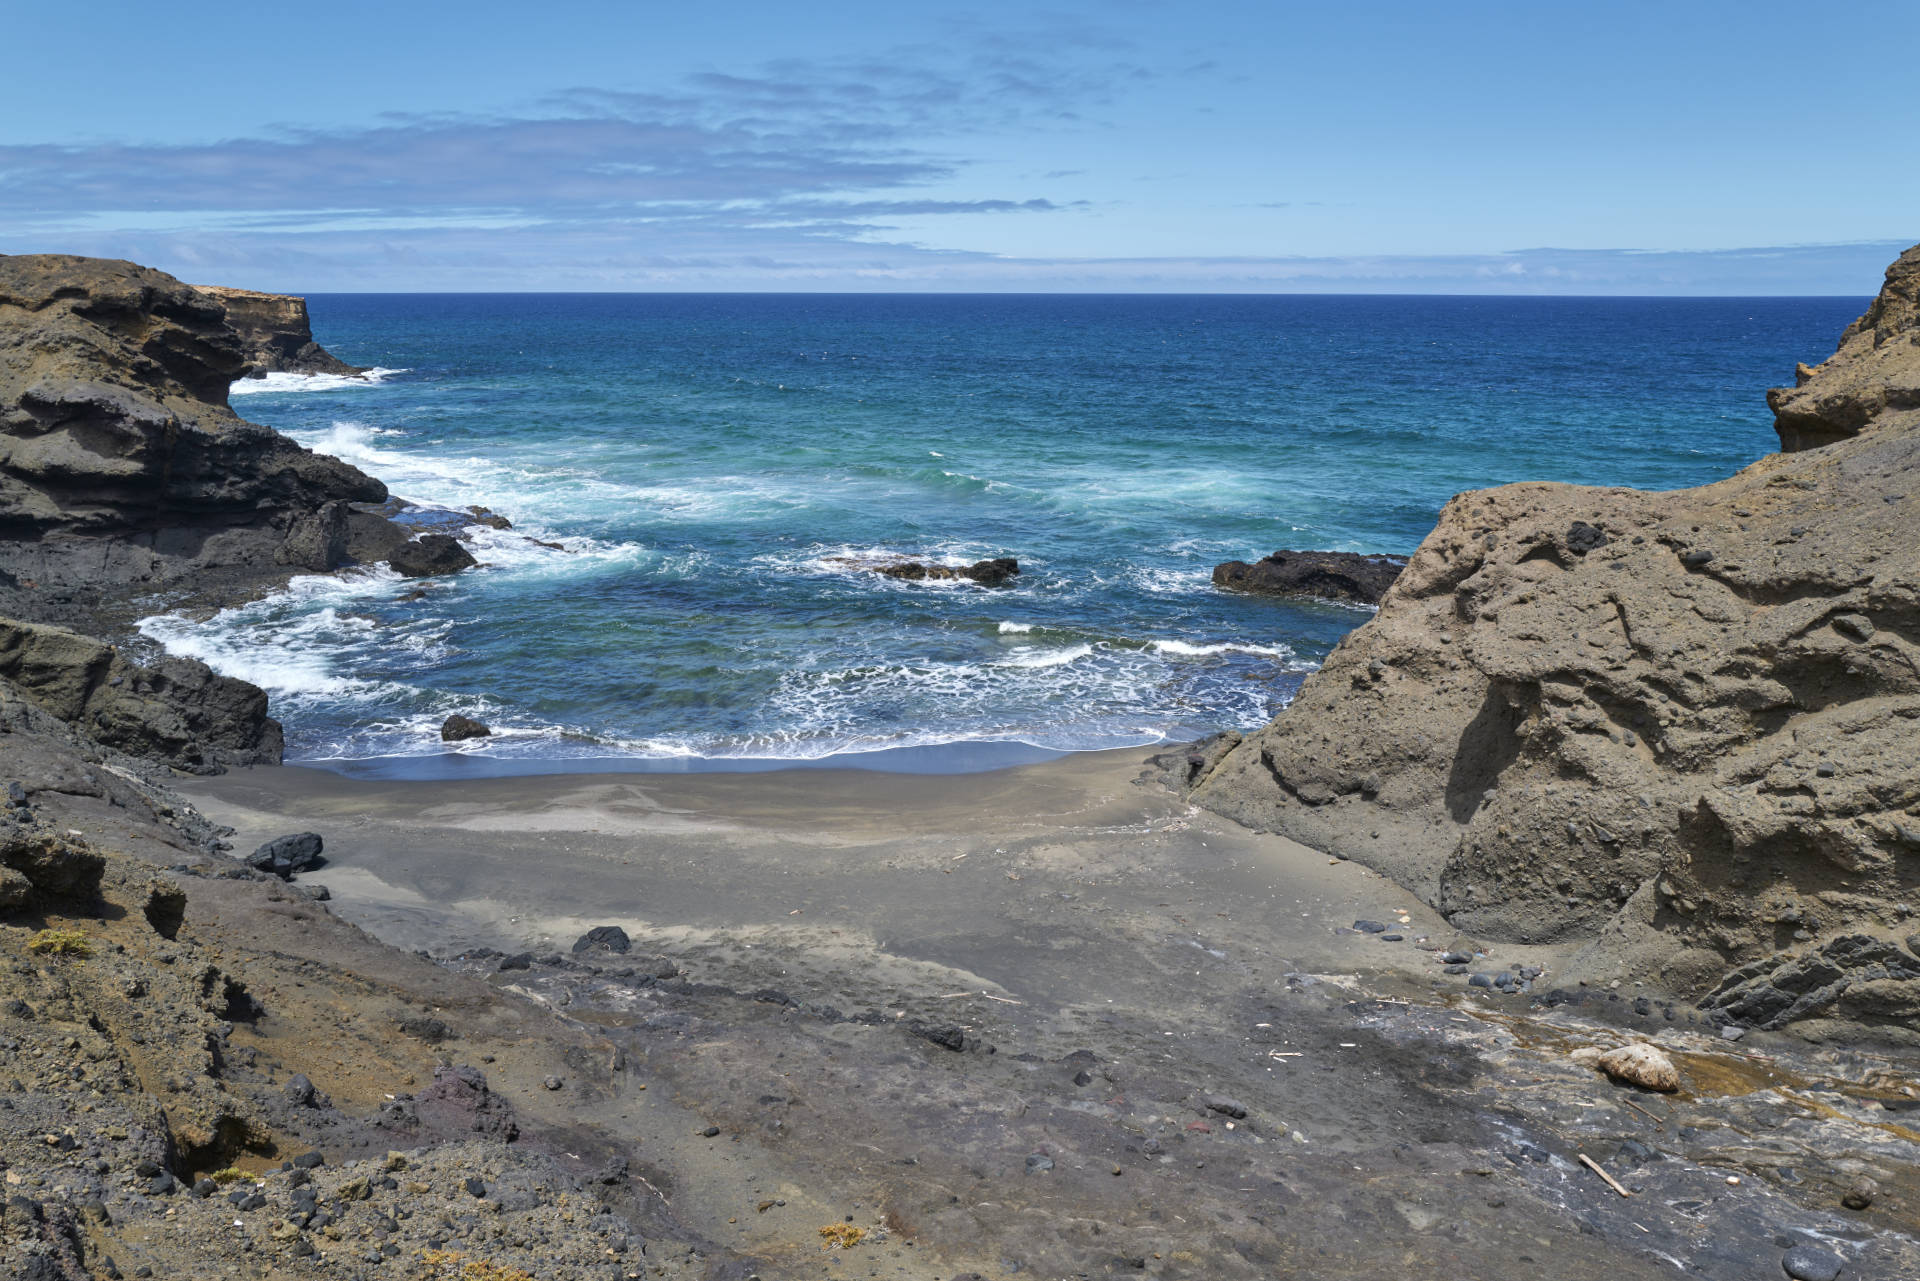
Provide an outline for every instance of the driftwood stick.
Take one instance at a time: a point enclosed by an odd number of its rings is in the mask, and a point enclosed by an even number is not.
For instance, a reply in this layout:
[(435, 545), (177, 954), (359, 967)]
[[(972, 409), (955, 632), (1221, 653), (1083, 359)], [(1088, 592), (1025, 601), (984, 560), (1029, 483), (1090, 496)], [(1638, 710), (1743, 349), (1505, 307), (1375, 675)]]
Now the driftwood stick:
[(1581, 1153), (1577, 1155), (1579, 1161), (1597, 1174), (1614, 1190), (1623, 1198), (1630, 1197), (1631, 1193), (1598, 1164), (1585, 1154)]

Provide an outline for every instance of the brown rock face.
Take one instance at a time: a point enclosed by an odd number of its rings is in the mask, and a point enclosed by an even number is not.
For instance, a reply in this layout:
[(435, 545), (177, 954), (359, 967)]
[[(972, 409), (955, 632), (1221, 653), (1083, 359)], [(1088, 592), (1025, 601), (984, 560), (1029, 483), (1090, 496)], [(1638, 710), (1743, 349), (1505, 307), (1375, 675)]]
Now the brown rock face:
[(330, 354), (314, 341), (305, 298), (218, 286), (192, 286), (224, 308), (227, 322), (240, 337), (251, 363), (251, 374), (273, 372), (322, 373), (349, 376), (364, 373), (365, 368), (348, 365)]
[[(1920, 990), (1889, 994), (1887, 970), (1804, 974), (1784, 961), (1842, 931), (1891, 937), (1920, 877), (1920, 455), (1920, 416), (1894, 407), (1904, 392), (1867, 385), (1858, 362), (1835, 357), (1856, 404), (1883, 403), (1865, 430), (1825, 448), (1773, 455), (1716, 485), (1664, 494), (1552, 484), (1517, 484), (1455, 497), (1368, 624), (1347, 636), (1286, 711), (1198, 781), (1196, 799), (1243, 822), (1345, 854), (1396, 876), (1466, 929), (1493, 940), (1590, 940), (1574, 970), (1603, 977), (1630, 973), (1697, 994), (1736, 966), (1800, 976), (1782, 1008), (1819, 989), (1794, 1015), (1885, 1031), (1880, 1011), (1920, 1007)], [(1871, 331), (1881, 352), (1911, 352), (1916, 326), (1909, 252), (1874, 309), (1843, 339), (1842, 356)], [(1874, 365), (1896, 381), (1907, 367), (1887, 356)], [(1825, 371), (1801, 389), (1818, 396)]]
[(216, 301), (163, 273), (124, 262), (59, 255), (0, 256), (0, 611), (36, 618), (64, 616), (59, 605), (138, 585), (147, 590), (187, 578), (204, 591), (227, 578), (270, 577), (286, 568), (331, 569), (344, 559), (349, 502), (383, 500), (384, 485), (347, 464), (309, 451), (270, 429), (241, 419), (227, 405), (227, 387), (247, 369), (248, 358)]
[(1790, 452), (1828, 445), (1872, 429), (1912, 430), (1920, 426), (1920, 246), (1915, 246), (1888, 268), (1884, 288), (1867, 312), (1844, 332), (1835, 355), (1816, 368), (1799, 367), (1796, 387), (1771, 389), (1766, 396), (1775, 414), (1782, 450)]

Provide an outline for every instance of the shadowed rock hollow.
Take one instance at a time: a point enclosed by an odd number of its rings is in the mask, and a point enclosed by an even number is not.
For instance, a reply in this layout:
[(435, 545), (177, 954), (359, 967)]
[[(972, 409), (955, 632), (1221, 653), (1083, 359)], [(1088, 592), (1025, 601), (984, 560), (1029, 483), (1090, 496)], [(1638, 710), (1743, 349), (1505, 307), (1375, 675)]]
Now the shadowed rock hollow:
[(1725, 1019), (1911, 1038), (1920, 1007), (1920, 965), (1908, 912), (1920, 899), (1920, 382), (1919, 249), (1891, 268), (1886, 289), (1828, 362), (1772, 398), (1785, 448), (1716, 485), (1668, 493), (1537, 483), (1466, 493), (1451, 501), (1370, 622), (1346, 637), (1285, 712), (1197, 781), (1196, 800), (1247, 823), (1341, 853), (1398, 876), (1464, 928), (1493, 940), (1590, 940), (1574, 967), (1584, 977), (1639, 976), (1695, 995), (1723, 983), (1709, 1003)]

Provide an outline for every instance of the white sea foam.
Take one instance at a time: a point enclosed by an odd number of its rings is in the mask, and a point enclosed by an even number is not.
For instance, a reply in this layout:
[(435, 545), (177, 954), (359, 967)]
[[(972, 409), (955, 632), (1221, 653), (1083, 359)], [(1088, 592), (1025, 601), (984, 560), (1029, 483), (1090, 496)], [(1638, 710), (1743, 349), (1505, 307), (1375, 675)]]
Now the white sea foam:
[(1198, 644), (1177, 640), (1154, 640), (1147, 647), (1156, 652), (1172, 656), (1193, 658), (1217, 656), (1234, 653), (1278, 659), (1291, 659), (1295, 652), (1285, 646), (1265, 646), (1240, 642), (1225, 642), (1209, 644)]
[(1039, 650), (1028, 647), (1019, 647), (1008, 657), (997, 662), (993, 666), (1032, 669), (1042, 669), (1063, 666), (1091, 656), (1095, 648), (1090, 644), (1080, 644), (1062, 649)]
[(1035, 630), (1035, 624), (1009, 621), (1001, 621), (998, 625), (998, 633), (1002, 635), (1022, 635), (1030, 633)]
[(240, 379), (229, 387), (229, 396), (315, 392), (361, 388), (376, 385), (408, 370), (376, 367), (354, 376), (319, 373), (268, 372), (264, 377)]

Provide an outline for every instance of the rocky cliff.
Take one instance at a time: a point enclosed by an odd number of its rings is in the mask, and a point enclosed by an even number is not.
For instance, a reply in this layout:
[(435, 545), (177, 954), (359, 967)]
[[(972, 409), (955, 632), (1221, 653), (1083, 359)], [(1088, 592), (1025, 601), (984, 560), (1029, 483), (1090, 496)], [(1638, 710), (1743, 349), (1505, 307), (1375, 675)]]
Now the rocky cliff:
[(212, 602), (253, 591), (293, 569), (326, 570), (347, 558), (349, 503), (383, 501), (385, 486), (349, 465), (305, 449), (275, 431), (239, 418), (227, 404), (227, 387), (249, 368), (250, 356), (219, 302), (163, 273), (124, 262), (59, 255), (0, 256), (0, 612), (41, 621), (92, 621), (102, 599), (185, 587)]
[(248, 374), (256, 376), (271, 372), (350, 375), (365, 373), (365, 368), (349, 365), (332, 355), (314, 341), (305, 298), (218, 286), (194, 286), (202, 294), (218, 302), (225, 310), (227, 323), (236, 331), (245, 348), (251, 365)]
[(1585, 940), (1569, 977), (1637, 977), (1699, 996), (1727, 1020), (1910, 1036), (1920, 1011), (1920, 940), (1908, 915), (1920, 899), (1920, 365), (1919, 249), (1900, 258), (1873, 308), (1846, 333), (1837, 356), (1773, 398), (1784, 448), (1719, 484), (1669, 493), (1525, 483), (1452, 499), (1370, 622), (1349, 635), (1273, 724), (1197, 772), (1196, 799), (1243, 822), (1349, 856), (1396, 876), (1466, 929), (1491, 940)]

